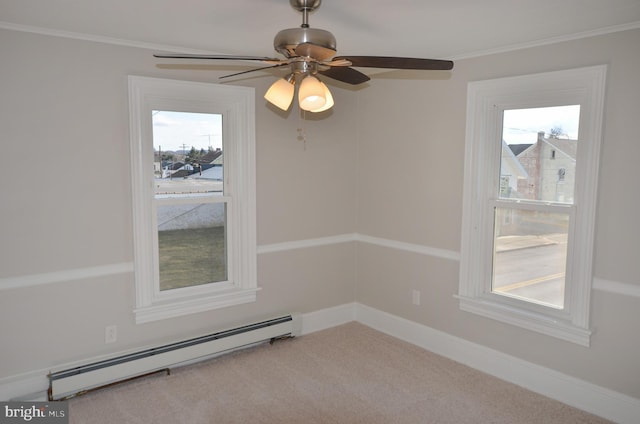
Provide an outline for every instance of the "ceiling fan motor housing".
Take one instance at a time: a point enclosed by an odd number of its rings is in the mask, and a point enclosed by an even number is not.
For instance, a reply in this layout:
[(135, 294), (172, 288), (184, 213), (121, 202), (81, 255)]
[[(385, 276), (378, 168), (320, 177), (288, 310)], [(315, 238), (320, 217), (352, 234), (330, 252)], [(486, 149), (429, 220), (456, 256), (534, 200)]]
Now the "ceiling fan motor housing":
[(291, 7), (299, 11), (303, 11), (306, 10), (311, 11), (317, 9), (320, 5), (321, 4), (321, 0), (290, 0), (290, 3)]
[(300, 44), (305, 43), (309, 43), (336, 51), (336, 38), (328, 31), (315, 28), (305, 28), (301, 27), (282, 30), (277, 33), (274, 39), (274, 49), (288, 58), (296, 57), (295, 49)]

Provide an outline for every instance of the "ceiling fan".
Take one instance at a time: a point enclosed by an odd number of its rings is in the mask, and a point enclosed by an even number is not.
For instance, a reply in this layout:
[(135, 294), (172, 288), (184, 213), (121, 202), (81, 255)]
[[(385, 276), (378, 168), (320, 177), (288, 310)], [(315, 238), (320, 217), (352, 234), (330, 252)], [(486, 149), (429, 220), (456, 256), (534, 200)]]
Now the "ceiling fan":
[(283, 110), (287, 110), (291, 104), (294, 96), (296, 83), (298, 86), (298, 100), (301, 109), (312, 112), (320, 112), (330, 109), (333, 105), (333, 98), (326, 85), (317, 78), (318, 74), (349, 84), (356, 85), (369, 81), (369, 76), (351, 67), (427, 70), (449, 70), (453, 68), (453, 62), (448, 60), (379, 56), (336, 56), (336, 38), (328, 31), (310, 27), (308, 21), (309, 14), (320, 6), (322, 0), (289, 0), (291, 7), (302, 12), (302, 25), (298, 28), (285, 29), (278, 32), (274, 39), (274, 48), (286, 59), (253, 56), (227, 55), (156, 54), (156, 58), (252, 61), (258, 61), (269, 65), (221, 77), (224, 78), (261, 70), (288, 66), (291, 72), (284, 78), (279, 79), (270, 87), (265, 96), (268, 101)]

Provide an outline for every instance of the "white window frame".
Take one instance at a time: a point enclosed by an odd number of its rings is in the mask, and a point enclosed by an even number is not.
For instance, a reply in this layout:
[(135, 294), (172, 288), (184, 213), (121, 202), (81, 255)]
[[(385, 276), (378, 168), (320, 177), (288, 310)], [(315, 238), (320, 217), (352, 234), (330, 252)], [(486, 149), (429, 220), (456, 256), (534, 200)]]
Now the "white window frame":
[[(601, 141), (606, 73), (606, 65), (474, 82), (468, 84), (464, 190), (459, 293), (457, 297), (463, 310), (586, 346), (590, 343), (589, 315), (592, 274), (593, 248), (598, 170)], [(496, 191), (499, 176), (503, 110), (580, 104), (580, 122), (574, 205), (565, 209), (571, 216), (567, 254), (565, 286), (565, 308), (559, 309), (493, 293), (491, 289), (491, 274), (493, 247), (493, 207), (497, 204)]]
[[(134, 314), (137, 323), (143, 323), (256, 301), (257, 283), (255, 157), (255, 92), (254, 88), (135, 76), (129, 76), (130, 137), (134, 243), (134, 260), (136, 295)], [(157, 224), (154, 201), (152, 110), (162, 110), (218, 114), (223, 115), (224, 194), (227, 205), (228, 281), (170, 290), (160, 291), (158, 271)]]

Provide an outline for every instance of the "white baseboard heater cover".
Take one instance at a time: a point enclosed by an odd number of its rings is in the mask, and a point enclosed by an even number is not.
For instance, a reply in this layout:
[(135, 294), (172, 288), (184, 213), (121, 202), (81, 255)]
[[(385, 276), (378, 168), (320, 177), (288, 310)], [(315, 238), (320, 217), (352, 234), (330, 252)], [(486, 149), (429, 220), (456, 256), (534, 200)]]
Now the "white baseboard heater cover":
[(301, 317), (297, 313), (280, 317), (203, 336), (127, 354), (72, 368), (56, 371), (49, 374), (49, 387), (48, 394), (49, 400), (60, 400), (70, 398), (90, 390), (160, 371), (182, 363), (191, 362), (227, 351), (277, 338), (298, 336), (301, 332)]

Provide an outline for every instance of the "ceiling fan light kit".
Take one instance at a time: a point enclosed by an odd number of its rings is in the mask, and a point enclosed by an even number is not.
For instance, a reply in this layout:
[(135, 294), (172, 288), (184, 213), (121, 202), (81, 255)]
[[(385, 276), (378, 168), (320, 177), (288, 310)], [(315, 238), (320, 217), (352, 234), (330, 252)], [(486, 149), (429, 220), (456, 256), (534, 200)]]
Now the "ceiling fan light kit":
[(327, 86), (321, 80), (320, 83), (324, 90), (325, 103), (324, 106), (321, 107), (317, 109), (311, 110), (311, 112), (316, 112), (316, 113), (325, 111), (333, 107), (334, 103), (333, 97)]
[(270, 65), (220, 77), (224, 78), (261, 70), (289, 66), (290, 72), (286, 78), (281, 78), (272, 84), (264, 96), (266, 100), (282, 110), (288, 110), (295, 96), (296, 83), (298, 86), (298, 102), (301, 109), (310, 112), (323, 112), (334, 106), (333, 96), (326, 85), (318, 79), (318, 74), (335, 80), (354, 85), (361, 84), (370, 80), (368, 76), (352, 67), (427, 70), (451, 70), (454, 62), (446, 60), (380, 56), (346, 56), (336, 57), (336, 38), (328, 31), (309, 27), (308, 20), (309, 13), (317, 9), (321, 5), (321, 0), (289, 0), (291, 7), (302, 13), (302, 25), (298, 28), (285, 29), (278, 32), (274, 39), (274, 49), (287, 59), (251, 56), (221, 55), (157, 54), (153, 56), (160, 58), (252, 61), (259, 61)]
[(326, 102), (325, 92), (319, 80), (314, 75), (308, 75), (303, 78), (299, 88), (298, 99), (301, 110), (313, 111), (324, 106)]
[(285, 111), (289, 108), (293, 100), (295, 91), (293, 73), (287, 79), (281, 78), (274, 82), (267, 91), (263, 97), (272, 104)]

